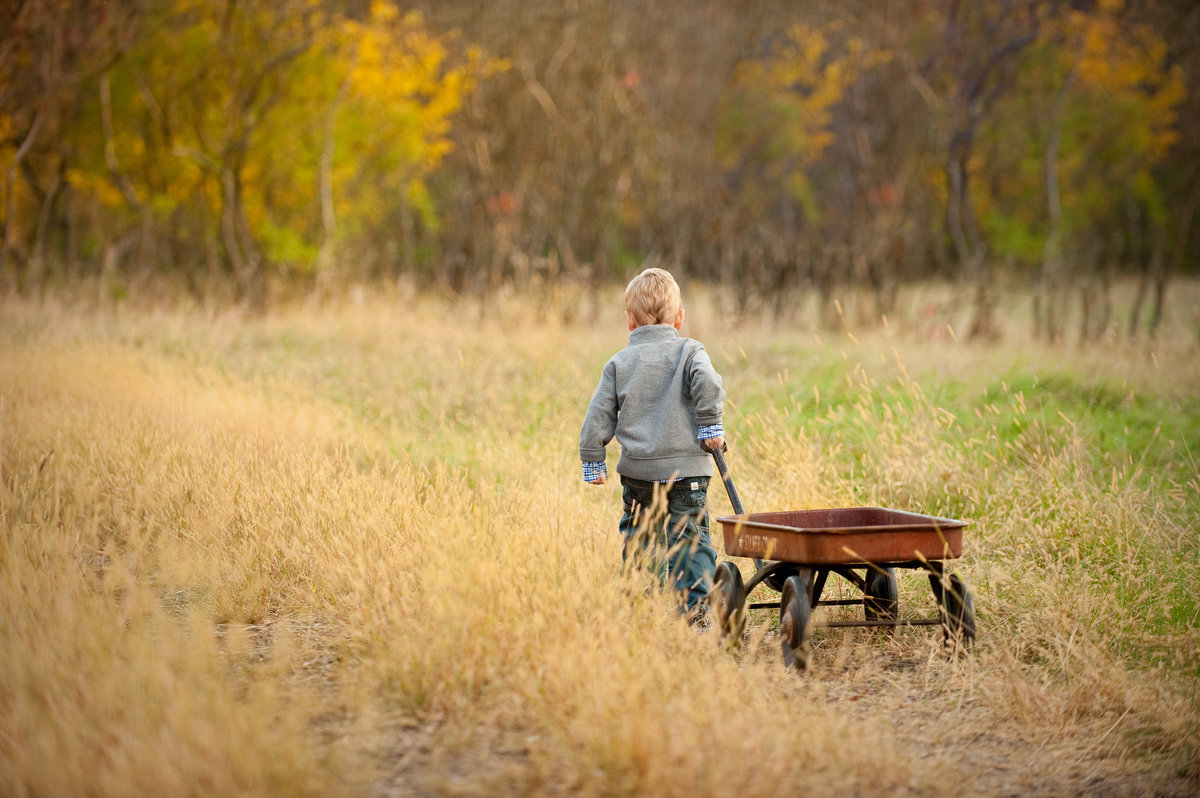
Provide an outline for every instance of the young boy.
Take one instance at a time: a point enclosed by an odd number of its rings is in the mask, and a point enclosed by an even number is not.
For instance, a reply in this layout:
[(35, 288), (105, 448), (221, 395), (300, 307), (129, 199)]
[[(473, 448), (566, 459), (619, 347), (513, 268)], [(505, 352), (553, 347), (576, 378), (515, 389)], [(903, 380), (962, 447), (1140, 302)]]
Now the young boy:
[(724, 449), (722, 382), (700, 342), (678, 335), (684, 316), (679, 287), (669, 271), (650, 267), (634, 278), (627, 286), (625, 300), (629, 336), (627, 346), (609, 359), (587, 410), (579, 440), (584, 480), (598, 485), (606, 482), (605, 446), (615, 435), (622, 451), (617, 466), (623, 488), (624, 511), (618, 528), (626, 541), (622, 559), (648, 558), (662, 580), (669, 573), (671, 588), (681, 594), (681, 611), (693, 618), (702, 611), (715, 568), (715, 552), (710, 542), (706, 492), (713, 472), (711, 452)]

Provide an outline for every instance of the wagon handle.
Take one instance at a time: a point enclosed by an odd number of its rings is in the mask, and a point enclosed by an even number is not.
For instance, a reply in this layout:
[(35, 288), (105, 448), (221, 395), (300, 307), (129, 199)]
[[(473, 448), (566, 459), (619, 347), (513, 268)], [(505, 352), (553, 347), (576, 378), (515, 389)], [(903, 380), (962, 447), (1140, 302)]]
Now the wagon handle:
[[(713, 450), (711, 454), (716, 464), (720, 476), (723, 482), (735, 514), (740, 515), (745, 514), (744, 508), (727, 464), (722, 450)], [(756, 568), (761, 571), (765, 565), (762, 559), (754, 558)]]
[(740, 515), (744, 514), (744, 508), (725, 459), (722, 451), (712, 451), (711, 454), (717, 466), (718, 472), (723, 482), (735, 514)]

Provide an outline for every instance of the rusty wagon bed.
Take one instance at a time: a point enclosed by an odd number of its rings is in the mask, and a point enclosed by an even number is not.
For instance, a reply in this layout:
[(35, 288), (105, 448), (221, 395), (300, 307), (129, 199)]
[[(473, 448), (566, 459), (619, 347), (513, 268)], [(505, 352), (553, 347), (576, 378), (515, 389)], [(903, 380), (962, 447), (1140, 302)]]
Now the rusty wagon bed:
[(744, 514), (719, 518), (723, 533), (726, 553), (732, 556), (786, 560), (811, 564), (850, 564), (874, 562), (956, 558), (961, 557), (963, 521), (877, 507), (852, 507)]

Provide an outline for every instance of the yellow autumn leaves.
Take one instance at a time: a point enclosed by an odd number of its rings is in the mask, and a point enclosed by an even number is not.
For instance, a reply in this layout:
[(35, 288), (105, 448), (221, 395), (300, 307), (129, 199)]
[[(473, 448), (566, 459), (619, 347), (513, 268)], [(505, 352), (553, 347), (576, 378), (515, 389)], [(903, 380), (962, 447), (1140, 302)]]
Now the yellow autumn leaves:
[[(481, 79), (507, 66), (446, 34), (432, 32), (417, 12), (402, 15), (389, 0), (377, 0), (363, 19), (328, 13), (316, 2), (226, 4), (215, 0), (182, 0), (144, 19), (139, 40), (102, 76), (112, 87), (107, 107), (95, 109), (107, 122), (79, 135), (89, 151), (110, 153), (70, 169), (71, 184), (95, 197), (109, 213), (122, 218), (143, 209), (158, 225), (199, 224), (197, 235), (221, 235), (226, 225), (242, 225), (253, 232), (269, 261), (302, 268), (311, 267), (317, 248), (335, 235), (345, 238), (376, 232), (401, 208), (434, 219), (425, 183), (451, 148), (450, 119)], [(128, 182), (135, 200), (117, 190), (115, 177)]]

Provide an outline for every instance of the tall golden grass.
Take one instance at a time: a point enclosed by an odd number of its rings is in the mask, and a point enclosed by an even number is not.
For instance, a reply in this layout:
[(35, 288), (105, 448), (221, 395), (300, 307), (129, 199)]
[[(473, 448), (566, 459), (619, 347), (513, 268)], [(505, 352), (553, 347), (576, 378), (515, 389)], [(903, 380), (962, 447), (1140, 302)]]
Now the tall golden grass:
[[(882, 638), (866, 629), (819, 632), (812, 670), (800, 678), (783, 670), (771, 612), (752, 613), (746, 645), (734, 653), (683, 621), (641, 575), (621, 573), (617, 490), (583, 485), (575, 447), (582, 412), (604, 359), (625, 340), (618, 295), (610, 318), (576, 325), (511, 298), (476, 311), (384, 292), (376, 297), (245, 318), (234, 312), (11, 302), (0, 307), (0, 792), (11, 795), (351, 794), (769, 796), (809, 789), (828, 794), (1056, 794), (1092, 791), (1186, 794), (1199, 788), (1200, 672), (1197, 415), (1200, 370), (1186, 330), (1150, 344), (1087, 350), (1033, 346), (1016, 335), (987, 349), (903, 323), (841, 335), (725, 317), (703, 301), (689, 303), (688, 332), (705, 341), (727, 383), (730, 461), (749, 510), (876, 504), (967, 518), (967, 553), (956, 567), (974, 586), (981, 637), (970, 657), (950, 659), (927, 627)], [(1037, 389), (1003, 383), (1016, 375), (1073, 375), (1080, 385), (1112, 384), (1169, 411), (1146, 450), (1109, 454), (1069, 415), (1039, 414)], [(933, 609), (923, 577), (902, 575), (901, 604), (906, 616)], [(713, 512), (728, 512), (728, 501), (714, 483)]]

